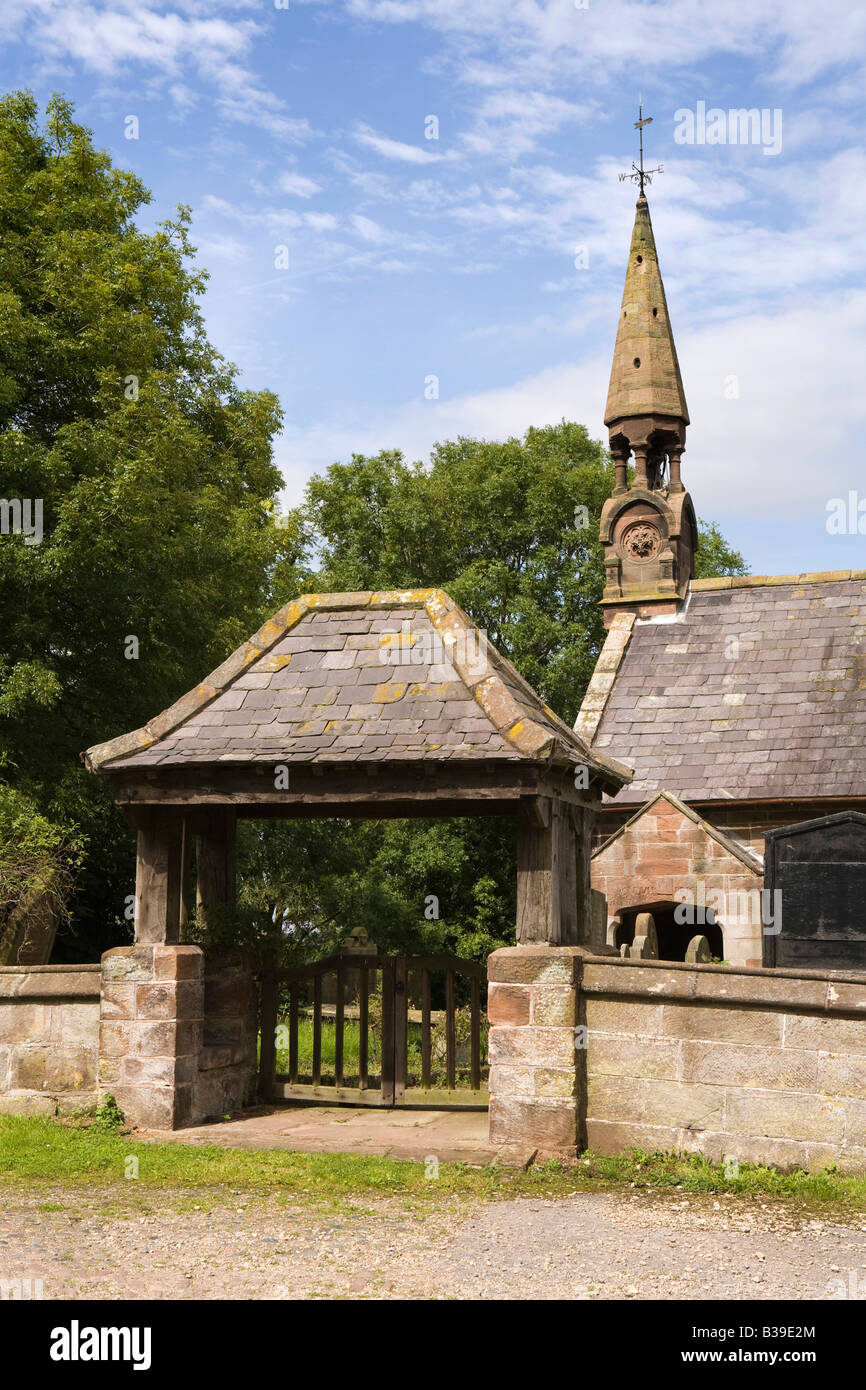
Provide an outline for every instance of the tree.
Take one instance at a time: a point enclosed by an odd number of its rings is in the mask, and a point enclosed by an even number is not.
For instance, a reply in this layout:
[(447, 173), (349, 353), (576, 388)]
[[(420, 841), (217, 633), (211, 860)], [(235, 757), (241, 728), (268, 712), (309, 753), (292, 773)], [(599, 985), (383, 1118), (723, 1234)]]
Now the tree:
[(700, 543), (696, 558), (695, 577), (701, 579), (729, 575), (745, 575), (749, 573), (749, 568), (741, 553), (730, 547), (723, 537), (717, 524), (699, 520)]
[(79, 828), (88, 846), (73, 915), (84, 954), (129, 937), (122, 904), (130, 885), (130, 839), (107, 793), (78, 763), (81, 749), (141, 724), (195, 683), (299, 584), (295, 568), (302, 544), (296, 525), (277, 527), (275, 497), (283, 482), (270, 454), (281, 411), (272, 393), (240, 390), (234, 368), (220, 357), (206, 337), (198, 304), (207, 276), (194, 266), (187, 208), (149, 234), (134, 221), (151, 194), (133, 174), (113, 167), (61, 97), (50, 101), (43, 128), (32, 95), (18, 92), (0, 100), (0, 495), (5, 501), (0, 538), (0, 768), (50, 822)]
[[(313, 582), (318, 590), (345, 590), (439, 586), (448, 591), (564, 719), (573, 722), (605, 635), (599, 602), (604, 584), (603, 554), (598, 535), (601, 507), (613, 488), (613, 467), (604, 449), (582, 426), (564, 421), (500, 443), (464, 438), (435, 446), (428, 468), (391, 450), (337, 464), (312, 479), (297, 524), (307, 528), (321, 567)], [(482, 960), (494, 947), (514, 941), (514, 825), (506, 819), (366, 823), (272, 824), (248, 832), (244, 897), (275, 920), (290, 924), (289, 951), (327, 954), (353, 926), (363, 925), (381, 948), (452, 950)], [(701, 523), (701, 575), (746, 572), (742, 557), (727, 546), (716, 526)], [(437, 918), (424, 915), (430, 897), (437, 899)]]

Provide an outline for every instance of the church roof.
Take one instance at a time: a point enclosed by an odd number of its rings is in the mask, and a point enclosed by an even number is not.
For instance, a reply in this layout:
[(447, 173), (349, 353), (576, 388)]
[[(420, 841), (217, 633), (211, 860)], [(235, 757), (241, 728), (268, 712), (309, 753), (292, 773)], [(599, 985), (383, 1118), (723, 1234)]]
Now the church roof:
[(670, 416), (689, 422), (688, 414), (673, 335), (670, 323), (647, 200), (642, 194), (638, 200), (619, 320), (604, 421), (607, 426), (621, 419), (648, 416)]
[(866, 796), (866, 570), (768, 577), (731, 577), (693, 581), (677, 614), (643, 620), (623, 611), (615, 617), (575, 726), (594, 751), (621, 758), (635, 769), (634, 780), (615, 797), (615, 804), (644, 801), (651, 792), (665, 788), (689, 802)]
[(90, 749), (82, 756), (90, 771), (107, 772), (263, 762), (454, 761), (503, 760), (514, 762), (585, 764), (613, 791), (630, 773), (606, 754), (592, 754), (582, 739), (550, 709), (443, 590), (424, 590), (303, 595), (285, 606), (202, 683), (142, 728)]

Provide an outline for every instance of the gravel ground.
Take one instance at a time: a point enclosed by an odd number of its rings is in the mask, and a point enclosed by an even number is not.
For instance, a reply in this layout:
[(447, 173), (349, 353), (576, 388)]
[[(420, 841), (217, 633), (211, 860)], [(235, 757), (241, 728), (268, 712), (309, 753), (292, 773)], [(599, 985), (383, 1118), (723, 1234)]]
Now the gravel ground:
[(286, 1299), (334, 1298), (557, 1299), (829, 1299), (843, 1286), (866, 1297), (866, 1220), (859, 1218), (851, 1225), (799, 1216), (777, 1203), (678, 1194), (578, 1193), (568, 1198), (489, 1201), (447, 1198), (440, 1207), (394, 1199), (356, 1199), (337, 1208), (238, 1193), (213, 1205), (213, 1194), (194, 1195), (151, 1191), (135, 1206), (112, 1205), (112, 1196), (61, 1189), (34, 1195), (5, 1193), (0, 1221), (0, 1278), (42, 1278), (45, 1298)]

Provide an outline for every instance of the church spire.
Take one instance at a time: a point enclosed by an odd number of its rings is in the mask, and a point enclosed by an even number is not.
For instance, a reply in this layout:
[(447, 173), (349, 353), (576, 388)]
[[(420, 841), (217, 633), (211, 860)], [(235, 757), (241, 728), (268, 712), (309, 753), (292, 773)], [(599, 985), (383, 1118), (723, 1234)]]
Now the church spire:
[[(605, 547), (606, 583), (603, 599), (607, 620), (623, 609), (645, 616), (674, 611), (693, 574), (697, 535), (693, 506), (681, 482), (680, 467), (689, 419), (645, 190), (655, 171), (643, 168), (643, 127), (651, 121), (641, 113), (637, 126), (641, 134), (640, 165), (620, 178), (631, 178), (640, 185), (620, 313), (604, 421), (609, 431), (609, 444), (615, 467), (615, 487), (602, 512), (601, 539)], [(634, 481), (628, 487), (628, 463), (634, 455)]]
[(622, 422), (649, 417), (685, 426), (689, 420), (646, 196), (642, 194), (638, 199), (619, 320), (604, 421), (613, 435)]

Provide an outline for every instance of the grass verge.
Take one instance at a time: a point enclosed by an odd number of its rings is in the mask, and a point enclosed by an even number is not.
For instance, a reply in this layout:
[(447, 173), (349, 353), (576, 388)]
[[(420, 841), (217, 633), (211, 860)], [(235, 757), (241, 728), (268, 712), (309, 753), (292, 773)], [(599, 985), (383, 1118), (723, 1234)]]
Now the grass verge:
[(303, 1154), (277, 1150), (248, 1150), (137, 1141), (128, 1135), (79, 1120), (0, 1115), (0, 1188), (27, 1184), (30, 1188), (85, 1185), (117, 1200), (122, 1192), (150, 1188), (209, 1192), (213, 1201), (240, 1191), (248, 1195), (327, 1200), (392, 1195), (436, 1203), (443, 1198), (564, 1197), (581, 1191), (632, 1190), (778, 1199), (803, 1210), (814, 1209), (850, 1218), (866, 1211), (866, 1178), (841, 1175), (831, 1168), (817, 1173), (783, 1173), (765, 1166), (741, 1164), (736, 1176), (727, 1176), (725, 1168), (702, 1158), (635, 1151), (619, 1156), (584, 1155), (575, 1166), (553, 1162), (534, 1166), (524, 1173), (512, 1173), (493, 1167), (474, 1169), (460, 1164), (441, 1164), (433, 1181), (421, 1163), (339, 1153)]

